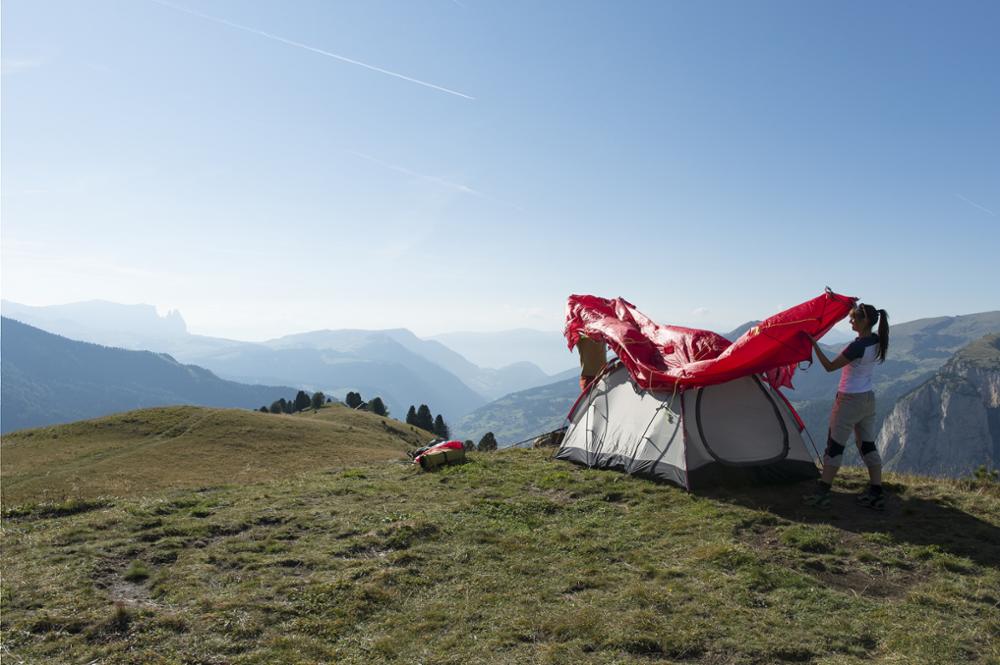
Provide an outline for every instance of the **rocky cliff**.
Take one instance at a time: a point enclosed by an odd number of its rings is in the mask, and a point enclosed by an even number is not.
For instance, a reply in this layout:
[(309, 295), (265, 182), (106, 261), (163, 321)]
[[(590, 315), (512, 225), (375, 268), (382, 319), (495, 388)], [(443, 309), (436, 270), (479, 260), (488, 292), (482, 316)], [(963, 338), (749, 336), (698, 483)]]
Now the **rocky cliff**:
[(963, 347), (928, 381), (900, 399), (884, 421), (879, 436), (878, 445), (886, 469), (932, 475), (959, 476), (967, 475), (982, 464), (994, 469), (1000, 465), (1000, 334), (991, 334)]

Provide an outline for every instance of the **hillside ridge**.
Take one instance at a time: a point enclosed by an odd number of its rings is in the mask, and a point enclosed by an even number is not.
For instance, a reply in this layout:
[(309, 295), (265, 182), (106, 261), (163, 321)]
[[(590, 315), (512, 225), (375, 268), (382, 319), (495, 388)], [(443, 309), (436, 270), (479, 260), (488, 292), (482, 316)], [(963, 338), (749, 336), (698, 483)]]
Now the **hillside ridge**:
[(405, 459), (405, 451), (425, 444), (433, 435), (417, 428), (338, 404), (290, 415), (192, 406), (169, 406), (131, 411), (74, 423), (18, 431), (3, 436), (2, 495), (4, 503), (26, 500), (51, 500), (108, 495), (131, 496), (140, 493), (223, 483), (252, 483), (296, 476), (324, 467), (342, 467), (379, 459)]

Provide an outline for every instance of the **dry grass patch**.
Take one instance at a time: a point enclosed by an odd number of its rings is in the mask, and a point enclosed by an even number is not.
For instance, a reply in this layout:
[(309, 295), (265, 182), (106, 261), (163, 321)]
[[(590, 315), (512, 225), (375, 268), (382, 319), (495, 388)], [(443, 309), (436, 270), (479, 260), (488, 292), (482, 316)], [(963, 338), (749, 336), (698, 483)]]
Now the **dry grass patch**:
[(427, 434), (397, 421), (334, 406), (296, 415), (267, 414), (238, 410), (182, 406), (138, 410), (97, 419), (12, 433), (3, 437), (2, 491), (4, 507), (34, 501), (54, 508), (63, 503), (109, 496), (139, 496), (170, 489), (249, 483), (283, 479), (325, 468), (344, 468), (374, 460), (405, 459), (405, 451), (426, 442)]

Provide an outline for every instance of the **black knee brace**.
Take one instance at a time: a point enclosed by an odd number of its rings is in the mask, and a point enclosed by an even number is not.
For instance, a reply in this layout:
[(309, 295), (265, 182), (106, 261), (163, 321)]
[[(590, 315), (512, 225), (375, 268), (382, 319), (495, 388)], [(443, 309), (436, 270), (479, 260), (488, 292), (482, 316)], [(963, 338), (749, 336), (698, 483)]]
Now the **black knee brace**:
[(842, 460), (842, 456), (846, 446), (837, 443), (831, 436), (828, 440), (826, 449), (824, 455), (824, 465), (835, 467), (840, 467)]
[(867, 467), (871, 468), (876, 467), (881, 467), (881, 460), (880, 455), (874, 442), (866, 441), (862, 441), (860, 447), (860, 451), (863, 459)]

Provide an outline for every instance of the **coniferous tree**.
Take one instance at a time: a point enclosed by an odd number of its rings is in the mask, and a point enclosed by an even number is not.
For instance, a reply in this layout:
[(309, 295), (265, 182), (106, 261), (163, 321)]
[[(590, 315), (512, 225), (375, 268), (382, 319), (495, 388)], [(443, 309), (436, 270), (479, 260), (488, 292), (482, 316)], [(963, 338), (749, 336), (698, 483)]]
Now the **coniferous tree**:
[(476, 451), (476, 444), (471, 440), (465, 440), (463, 445), (464, 451)]
[(283, 412), (287, 414), (290, 414), (294, 412), (294, 405), (293, 401), (286, 400), (283, 398), (280, 400)]
[(406, 417), (405, 422), (410, 425), (417, 425), (417, 416), (415, 406), (411, 405), (407, 413)]
[(259, 410), (259, 412), (265, 413), (269, 413), (269, 408), (266, 406), (261, 406)]
[(417, 410), (416, 415), (416, 420), (415, 425), (429, 432), (434, 432), (434, 423), (433, 416), (429, 408), (426, 404), (421, 404)]
[(389, 413), (382, 400), (378, 395), (368, 402), (368, 407), (371, 412), (379, 416), (387, 417)]
[(450, 430), (440, 414), (438, 414), (435, 419), (433, 426), (433, 432), (438, 436), (445, 439), (450, 439)]
[(327, 400), (323, 392), (317, 392), (312, 395), (311, 401), (311, 405), (314, 410), (321, 408), (325, 404)]
[(497, 442), (493, 433), (491, 432), (487, 432), (480, 441), (478, 445), (478, 452), (484, 452), (495, 451), (497, 448)]
[(285, 410), (285, 402), (284, 398), (280, 398), (280, 399), (273, 402), (272, 403), (269, 408), (270, 412), (274, 414), (283, 413)]
[(359, 392), (348, 392), (345, 398), (345, 402), (348, 407), (355, 409), (359, 407), (363, 402), (363, 400)]
[(302, 411), (310, 407), (312, 401), (309, 395), (304, 390), (299, 390), (294, 400), (294, 412)]

